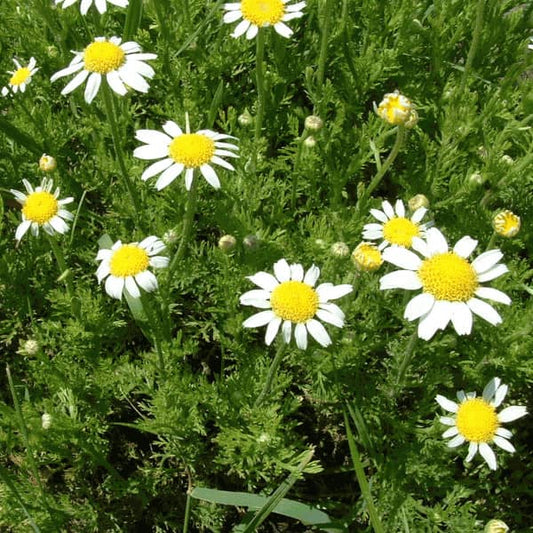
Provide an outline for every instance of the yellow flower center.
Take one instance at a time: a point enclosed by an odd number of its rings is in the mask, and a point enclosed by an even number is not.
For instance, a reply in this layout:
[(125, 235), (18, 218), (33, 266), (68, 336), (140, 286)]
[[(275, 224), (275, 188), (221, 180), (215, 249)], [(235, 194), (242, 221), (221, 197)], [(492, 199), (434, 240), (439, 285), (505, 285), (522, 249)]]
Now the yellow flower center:
[(456, 426), (459, 432), (467, 441), (479, 443), (482, 442), (491, 442), (499, 425), (498, 418), (494, 407), (481, 398), (471, 398), (460, 404), (456, 418)]
[(411, 102), (405, 97), (398, 93), (391, 93), (386, 95), (384, 99), (380, 104), (378, 108), (378, 115), (393, 125), (403, 124), (408, 120), (409, 120), (412, 108)]
[(378, 269), (383, 262), (383, 259), (380, 250), (375, 245), (368, 243), (360, 243), (352, 253), (352, 258), (357, 267), (361, 270), (366, 271), (373, 271)]
[(23, 68), (20, 68), (14, 73), (9, 82), (10, 85), (15, 86), (21, 85), (21, 84), (26, 82), (27, 80), (31, 75), (31, 71), (26, 67), (21, 67)]
[(34, 192), (28, 195), (23, 207), (22, 211), (26, 219), (41, 225), (49, 221), (58, 213), (59, 207), (58, 201), (51, 193), (44, 191)]
[(423, 285), (423, 291), (432, 294), (437, 300), (458, 301), (466, 301), (473, 297), (478, 285), (477, 274), (471, 265), (467, 260), (452, 252), (438, 254), (428, 259), (424, 260), (418, 271), (418, 276)]
[(384, 237), (389, 243), (407, 248), (411, 247), (413, 237), (419, 236), (419, 229), (418, 225), (408, 219), (401, 217), (395, 217), (386, 222), (383, 226), (383, 233)]
[(146, 270), (149, 265), (149, 256), (145, 250), (134, 244), (127, 244), (115, 251), (110, 260), (110, 271), (113, 276), (122, 277), (134, 276)]
[(300, 281), (288, 281), (280, 284), (272, 291), (270, 301), (273, 310), (276, 315), (284, 320), (288, 320), (295, 323), (304, 323), (315, 315), (318, 308), (318, 295), (312, 287)]
[(282, 0), (242, 0), (241, 5), (241, 10), (244, 19), (259, 27), (266, 25), (273, 25), (281, 21), (282, 18), (285, 13), (285, 7)]
[(506, 237), (514, 237), (519, 231), (521, 226), (521, 222), (519, 217), (510, 211), (506, 210), (494, 216), (493, 224), (495, 231), (500, 235)]
[(169, 146), (169, 156), (177, 163), (185, 165), (188, 168), (197, 168), (209, 162), (213, 156), (215, 151), (214, 141), (203, 134), (193, 133), (185, 133), (173, 139)]
[(125, 52), (116, 44), (106, 41), (98, 41), (92, 43), (85, 48), (83, 59), (85, 69), (91, 72), (95, 72), (101, 74), (106, 74), (117, 69), (122, 66), (125, 60)]

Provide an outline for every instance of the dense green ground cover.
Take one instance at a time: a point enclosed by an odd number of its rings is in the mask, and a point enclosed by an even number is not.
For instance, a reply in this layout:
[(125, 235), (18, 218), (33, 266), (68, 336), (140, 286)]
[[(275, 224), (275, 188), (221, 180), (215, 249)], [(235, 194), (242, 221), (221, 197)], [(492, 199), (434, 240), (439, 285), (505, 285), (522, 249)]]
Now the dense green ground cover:
[[(309, 0), (302, 18), (287, 22), (296, 32), (287, 40), (269, 29), (265, 33), (266, 104), (260, 140), (239, 115), (256, 113), (256, 41), (229, 37), (236, 24), (224, 24), (222, 2), (191, 0), (158, 0), (130, 1), (130, 10), (111, 6), (103, 17), (92, 7), (84, 18), (77, 4), (62, 10), (50, 0), (2, 1), (0, 5), (0, 71), (13, 70), (12, 57), (27, 63), (32, 55), (40, 68), (24, 93), (0, 99), (0, 352), (8, 371), (0, 373), (0, 526), (1, 531), (228, 531), (245, 519), (246, 507), (210, 503), (191, 490), (199, 487), (267, 495), (290, 484), (286, 497), (324, 511), (341, 531), (372, 531), (369, 509), (375, 508), (384, 532), (480, 532), (489, 519), (501, 518), (516, 532), (530, 530), (533, 511), (532, 428), (529, 416), (511, 423), (515, 455), (497, 449), (498, 470), (492, 472), (480, 456), (465, 464), (466, 446), (447, 448), (435, 395), (454, 397), (456, 390), (479, 391), (496, 375), (510, 387), (504, 405), (533, 405), (532, 279), (532, 51), (528, 49), (533, 5), (507, 0)], [(331, 245), (343, 241), (352, 251), (361, 240), (362, 225), (373, 221), (368, 209), (423, 193), (429, 200), (431, 218), (452, 244), (467, 234), (479, 241), (478, 254), (491, 245), (501, 249), (510, 272), (490, 283), (512, 297), (511, 306), (495, 305), (504, 321), (496, 327), (475, 316), (472, 334), (459, 337), (451, 326), (428, 341), (417, 339), (409, 361), (405, 356), (417, 325), (402, 318), (409, 295), (401, 290), (380, 291), (379, 278), (397, 268), (386, 263), (376, 272), (358, 272), (349, 256), (334, 255)], [(169, 258), (175, 256), (185, 229), (188, 196), (182, 175), (160, 193), (139, 178), (148, 163), (133, 157), (136, 129), (159, 129), (168, 119), (184, 125), (187, 111), (193, 131), (206, 127), (237, 137), (240, 153), (235, 172), (218, 168), (222, 189), (214, 190), (197, 172), (197, 201), (188, 244), (183, 246), (172, 278), (163, 268), (157, 273), (160, 290), (144, 297), (144, 308), (110, 298), (95, 277), (100, 237), (131, 242), (166, 234)], [(241, 323), (256, 311), (239, 303), (239, 297), (254, 286), (246, 277), (271, 268), (281, 258), (321, 269), (320, 281), (354, 285), (354, 291), (337, 302), (347, 316), (343, 329), (325, 325), (333, 341), (326, 349), (312, 339), (304, 352), (290, 342), (265, 400), (256, 405), (282, 338), (266, 348), (263, 329), (244, 329)], [(60, 94), (68, 78), (50, 84), (50, 78), (96, 37), (126, 33), (159, 59), (150, 62), (156, 72), (147, 95), (134, 91), (115, 99), (120, 140), (115, 148), (102, 91), (87, 105), (81, 87), (66, 97)], [(66, 235), (54, 238), (65, 257), (67, 272), (59, 268), (48, 239), (27, 234), (17, 246), (14, 236), (22, 214), (9, 189), (23, 190), (22, 178), (37, 186), (43, 176), (37, 162), (43, 151), (57, 158), (57, 170), (50, 175), (63, 197), (72, 196), (75, 219)], [(397, 88), (414, 102), (419, 118), (392, 165), (366, 203), (365, 190), (394, 145), (396, 129), (374, 114), (372, 105)], [(511, 240), (493, 236), (492, 217), (505, 208), (522, 217), (521, 232)], [(261, 527), (265, 531), (306, 531), (300, 521), (271, 513)], [(325, 122), (313, 146), (303, 145), (303, 120), (313, 113)], [(120, 151), (139, 200), (139, 210), (132, 203), (119, 162)], [(236, 236), (236, 248), (226, 253), (216, 245), (223, 234)], [(361, 469), (366, 475), (373, 503), (361, 492)], [(6, 85), (11, 74), (3, 73), (0, 86)]]

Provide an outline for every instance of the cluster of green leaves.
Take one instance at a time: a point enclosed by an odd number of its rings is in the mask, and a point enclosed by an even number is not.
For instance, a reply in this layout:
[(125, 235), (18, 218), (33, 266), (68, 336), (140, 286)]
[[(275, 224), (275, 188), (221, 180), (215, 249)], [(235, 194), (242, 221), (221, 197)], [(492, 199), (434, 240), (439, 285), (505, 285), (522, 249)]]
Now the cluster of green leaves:
[[(533, 454), (526, 446), (533, 436), (527, 417), (513, 424), (516, 455), (498, 454), (499, 470), (491, 473), (479, 457), (465, 466), (464, 449), (448, 450), (442, 439), (435, 394), (453, 395), (455, 389), (479, 390), (495, 375), (510, 385), (509, 403), (530, 406), (533, 394), (532, 275), (532, 62), (527, 46), (533, 6), (513, 0), (394, 0), (390, 1), (310, 0), (289, 41), (268, 30), (266, 38), (266, 111), (260, 147), (255, 145), (253, 126), (240, 125), (238, 115), (256, 110), (255, 47), (245, 39), (230, 39), (231, 27), (222, 23), (222, 2), (194, 0), (130, 0), (130, 11), (111, 7), (103, 17), (93, 9), (83, 18), (76, 5), (62, 11), (47, 0), (0, 2), (0, 70), (12, 70), (11, 58), (36, 58), (40, 69), (24, 94), (0, 100), (0, 351), (13, 379), (0, 372), (0, 529), (13, 531), (179, 531), (228, 531), (238, 523), (253, 524), (265, 519), (264, 530), (304, 531), (306, 527), (282, 510), (265, 518), (282, 496), (308, 505), (307, 511), (280, 500), (296, 513), (326, 513), (342, 531), (370, 531), (369, 506), (354, 475), (353, 446), (358, 450), (377, 512), (386, 531), (479, 531), (490, 518), (503, 518), (517, 533), (530, 527)], [(404, 379), (398, 382), (401, 363), (415, 325), (402, 319), (407, 297), (396, 291), (379, 292), (378, 279), (389, 267), (374, 273), (358, 273), (349, 258), (332, 255), (330, 245), (341, 240), (353, 250), (369, 217), (355, 205), (393, 143), (390, 127), (373, 114), (373, 103), (397, 88), (415, 102), (421, 120), (367, 206), (424, 193), (430, 200), (432, 218), (452, 243), (467, 233), (486, 247), (492, 235), (491, 218), (500, 209), (511, 209), (522, 217), (523, 229), (513, 240), (497, 240), (511, 272), (493, 283), (514, 300), (497, 328), (478, 320), (468, 338), (447, 329), (429, 342), (419, 341)], [(137, 128), (159, 129), (169, 118), (183, 125), (186, 111), (195, 130), (206, 126), (238, 137), (241, 157), (234, 172), (220, 171), (222, 190), (214, 191), (200, 177), (193, 239), (170, 285), (164, 272), (158, 274), (162, 292), (151, 299), (160, 313), (165, 372), (161, 371), (152, 325), (135, 320), (125, 302), (112, 301), (97, 283), (95, 257), (102, 234), (128, 242), (173, 231), (180, 237), (188, 198), (181, 178), (159, 193), (139, 178), (146, 165), (132, 157)], [(305, 352), (288, 347), (267, 401), (255, 406), (276, 349), (264, 346), (263, 331), (243, 330), (242, 323), (253, 311), (239, 306), (239, 295), (252, 288), (246, 277), (281, 259), (321, 268), (321, 281), (354, 284), (354, 292), (339, 302), (347, 316), (344, 329), (328, 328), (334, 344), (326, 350), (312, 342)], [(135, 212), (122, 179), (101, 94), (88, 106), (81, 90), (62, 98), (63, 79), (51, 85), (48, 79), (97, 36), (123, 35), (125, 25), (145, 51), (159, 54), (149, 94), (130, 93), (117, 101), (127, 168), (141, 198), (142, 213)], [(36, 185), (42, 177), (36, 162), (44, 151), (59, 160), (53, 177), (63, 196), (75, 197), (76, 222), (60, 241), (70, 272), (59, 273), (47, 240), (26, 236), (17, 247), (13, 236), (21, 214), (8, 189), (21, 189), (23, 177)], [(298, 152), (305, 116), (317, 113), (325, 123), (314, 147)], [(466, 69), (479, 3), (484, 3), (482, 30), (470, 68)], [(74, 284), (82, 320), (74, 318), (64, 284), (65, 274)], [(226, 254), (216, 244), (224, 233), (236, 236), (237, 248)], [(255, 173), (249, 167), (255, 150), (260, 152)], [(51, 415), (51, 427), (42, 427), (42, 413)], [(174, 256), (178, 243), (169, 241), (168, 254)], [(27, 350), (27, 340), (36, 340), (38, 350)], [(248, 235), (256, 235), (259, 244), (249, 246)], [(244, 491), (263, 498), (238, 497)], [(354, 434), (347, 433), (345, 414)]]

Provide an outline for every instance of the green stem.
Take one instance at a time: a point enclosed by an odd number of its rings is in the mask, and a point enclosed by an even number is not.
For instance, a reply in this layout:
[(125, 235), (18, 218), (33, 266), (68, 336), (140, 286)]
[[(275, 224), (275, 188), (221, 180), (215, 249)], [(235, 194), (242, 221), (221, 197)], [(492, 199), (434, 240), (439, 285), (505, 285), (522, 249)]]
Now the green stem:
[(325, 0), (322, 15), (322, 26), (320, 50), (317, 73), (317, 87), (318, 93), (321, 97), (323, 92), (322, 90), (324, 81), (325, 69), (327, 57), (328, 46), (331, 24), (331, 9), (333, 4), (333, 0)]
[(469, 75), (478, 49), (483, 27), (484, 12), (485, 6), (485, 0), (478, 0), (475, 23), (472, 40), (466, 61), (463, 73), (461, 85), (461, 93), (465, 89), (467, 80)]
[(189, 28), (191, 19), (190, 15), (189, 0), (182, 0), (183, 12), (184, 16), (184, 20), (186, 28)]
[(273, 381), (278, 369), (285, 351), (285, 345), (283, 341), (281, 341), (277, 351), (269, 369), (269, 370), (265, 384), (260, 394), (254, 404), (254, 407), (258, 407), (262, 402), (268, 395), (270, 391)]
[(145, 294), (141, 292), (141, 302), (150, 326), (152, 341), (158, 357), (161, 375), (163, 379), (166, 377), (165, 360), (163, 351), (161, 346), (160, 331), (160, 323), (155, 316), (151, 306), (151, 302), (147, 299)]
[(406, 371), (412, 358), (418, 337), (417, 329), (416, 328), (409, 339), (409, 340), (399, 367), (398, 374), (396, 380), (396, 387), (398, 390), (402, 386), (404, 379)]
[(134, 186), (127, 170), (123, 154), (117, 119), (116, 110), (114, 103), (114, 98), (109, 87), (105, 81), (102, 85), (102, 90), (106, 112), (110, 123), (115, 151), (117, 157), (124, 182), (132, 201), (140, 225), (143, 225), (140, 215), (141, 211), (138, 197)]
[(77, 320), (81, 321), (80, 303), (74, 292), (74, 289), (71, 277), (71, 273), (67, 266), (63, 252), (57, 241), (53, 237), (49, 236), (47, 237), (59, 268), (60, 274), (60, 279), (64, 280), (71, 305), (71, 309), (73, 314)]
[(297, 150), (293, 167), (292, 195), (291, 200), (291, 211), (294, 212), (296, 201), (297, 186), (298, 182), (299, 170), (300, 162), (303, 149), (303, 144), (305, 140), (309, 137), (310, 133), (307, 129), (304, 129), (303, 134), (297, 139), (298, 145)]
[(192, 500), (189, 489), (187, 492), (186, 503), (184, 519), (182, 533), (188, 533), (188, 528), (190, 519), (191, 507), (191, 502)]
[(399, 125), (397, 131), (396, 139), (392, 149), (387, 158), (370, 183), (357, 203), (356, 212), (360, 213), (365, 207), (370, 196), (379, 184), (386, 173), (396, 158), (404, 142), (406, 134), (405, 126)]
[(495, 242), (498, 236), (498, 235), (494, 230), (489, 241), (486, 248), (486, 251), (493, 249)]
[(357, 480), (364, 500), (367, 506), (371, 524), (375, 533), (385, 533), (371, 495), (369, 484), (365, 474), (361, 459), (353, 437), (347, 414), (344, 411), (344, 421), (351, 455)]
[(256, 85), (258, 97), (257, 107), (255, 121), (255, 132), (254, 136), (255, 142), (255, 148), (252, 159), (252, 170), (255, 171), (260, 143), (265, 105), (266, 94), (265, 89), (265, 74), (264, 59), (265, 37), (264, 29), (260, 27), (256, 39)]
[(19, 426), (26, 449), (26, 453), (29, 464), (40, 491), (42, 503), (52, 517), (52, 512), (47, 500), (44, 489), (34, 457), (25, 421), (16, 393), (10, 370), (9, 365), (6, 365), (6, 370), (9, 386), (18, 420)]

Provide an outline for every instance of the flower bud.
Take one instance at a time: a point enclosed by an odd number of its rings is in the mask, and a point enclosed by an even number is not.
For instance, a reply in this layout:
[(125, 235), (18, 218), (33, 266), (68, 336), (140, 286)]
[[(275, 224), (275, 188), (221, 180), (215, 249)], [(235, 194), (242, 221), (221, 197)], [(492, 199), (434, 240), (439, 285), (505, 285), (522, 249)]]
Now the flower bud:
[(383, 261), (381, 251), (372, 243), (361, 242), (354, 250), (351, 257), (355, 265), (359, 270), (368, 272), (377, 270), (382, 265)]
[(415, 109), (411, 109), (411, 112), (409, 117), (405, 123), (405, 127), (409, 129), (411, 129), (417, 125), (419, 119), (417, 111)]
[(506, 533), (509, 531), (509, 527), (502, 520), (496, 519), (491, 519), (486, 525), (484, 531), (484, 533)]
[(504, 154), (500, 159), (501, 162), (506, 164), (508, 165), (512, 165), (514, 162), (513, 158), (507, 154)]
[(343, 242), (335, 242), (331, 247), (331, 254), (337, 257), (345, 257), (349, 255), (349, 249), (347, 245)]
[(252, 234), (245, 236), (243, 240), (243, 245), (248, 249), (254, 249), (258, 247), (260, 243), (260, 239), (255, 235)]
[(41, 418), (42, 424), (42, 428), (46, 430), (47, 430), (51, 427), (52, 423), (52, 419), (53, 420), (51, 415), (47, 413), (43, 413)]
[(508, 210), (505, 210), (495, 215), (492, 222), (495, 231), (498, 235), (509, 238), (514, 237), (519, 231), (521, 226), (521, 222), (520, 217)]
[(408, 201), (408, 205), (410, 210), (414, 212), (415, 211), (421, 207), (428, 208), (429, 208), (430, 203), (428, 199), (425, 195), (421, 194), (417, 194)]
[[(375, 111), (379, 116), (390, 124), (395, 125), (405, 125), (411, 120), (412, 116), (413, 106), (410, 100), (406, 97), (400, 94), (398, 90), (396, 90), (392, 93), (387, 93), (377, 108), (375, 106)], [(412, 120), (417, 120), (417, 115), (416, 117)]]
[(51, 58), (55, 58), (58, 57), (59, 53), (59, 52), (58, 48), (54, 45), (49, 45), (47, 48), (47, 52), (49, 57)]
[(219, 249), (220, 249), (224, 252), (228, 252), (234, 249), (236, 245), (236, 239), (234, 236), (230, 235), (224, 235), (219, 239), (218, 244)]
[(169, 246), (175, 244), (178, 240), (178, 234), (176, 230), (174, 229), (168, 229), (163, 235), (162, 239), (165, 245)]
[(237, 119), (240, 126), (245, 127), (250, 126), (253, 122), (253, 118), (251, 114), (250, 114), (248, 110), (245, 110)]
[(29, 356), (33, 356), (37, 354), (40, 348), (39, 344), (36, 340), (32, 339), (27, 339), (27, 340), (23, 342), (19, 350), (19, 353)]
[(312, 136), (308, 136), (303, 142), (303, 143), (306, 148), (313, 149), (316, 144), (316, 139)]
[(319, 248), (324, 249), (325, 249), (326, 245), (326, 243), (323, 239), (319, 238), (315, 240), (315, 243)]
[(323, 126), (323, 122), (321, 118), (315, 115), (311, 115), (307, 116), (304, 122), (304, 128), (312, 132), (317, 132), (321, 130)]
[(486, 159), (488, 155), (488, 152), (485, 146), (482, 145), (478, 147), (477, 152), (480, 158), (482, 159)]
[(46, 154), (43, 154), (40, 159), (39, 162), (39, 167), (41, 171), (46, 172), (50, 172), (54, 171), (57, 167), (57, 164), (55, 158)]
[(481, 185), (485, 182), (485, 178), (478, 172), (474, 172), (469, 176), (468, 180), (469, 184), (473, 187), (476, 187)]

